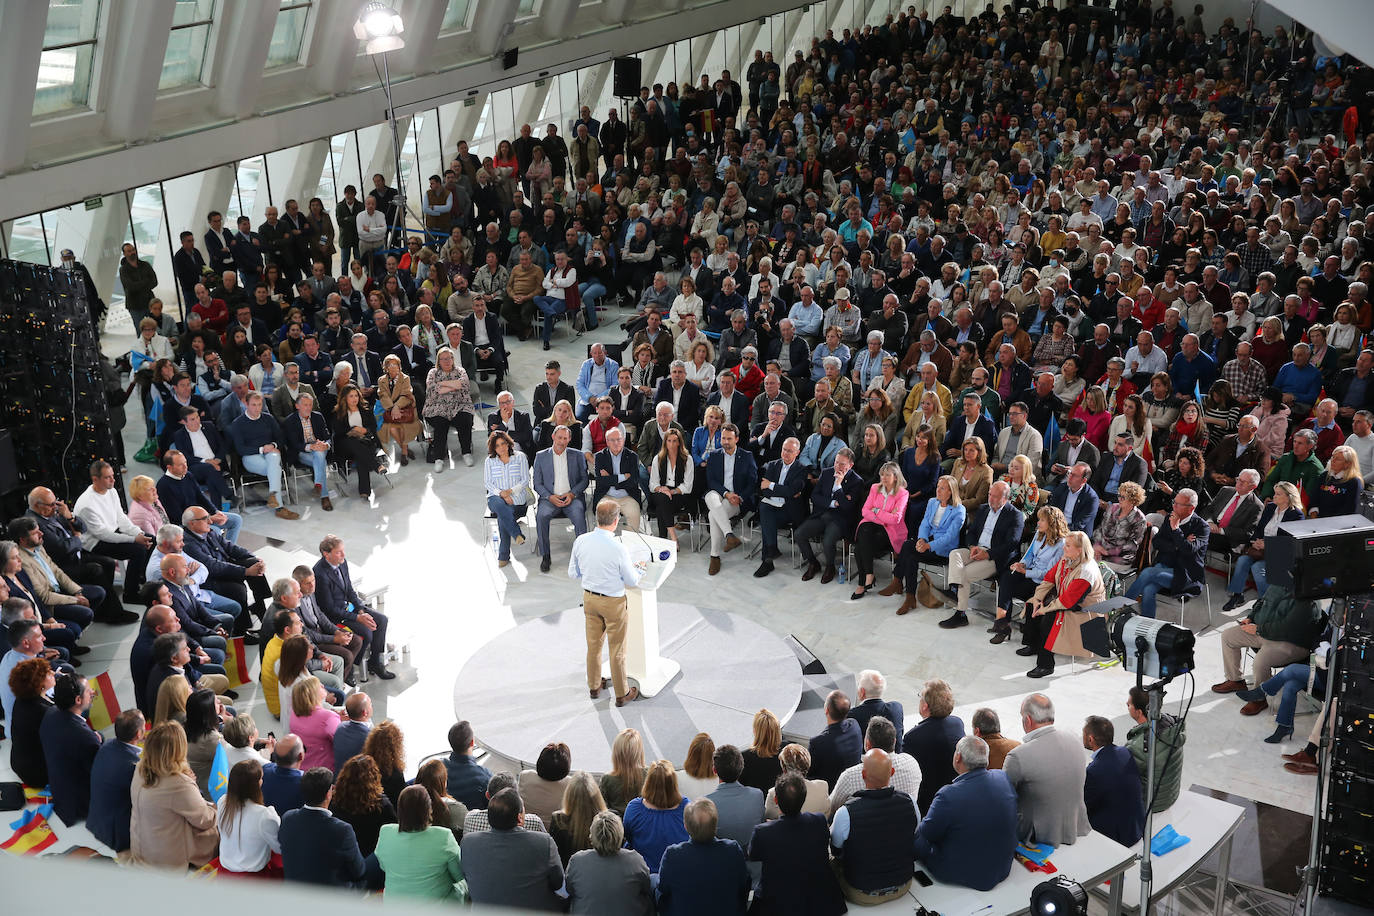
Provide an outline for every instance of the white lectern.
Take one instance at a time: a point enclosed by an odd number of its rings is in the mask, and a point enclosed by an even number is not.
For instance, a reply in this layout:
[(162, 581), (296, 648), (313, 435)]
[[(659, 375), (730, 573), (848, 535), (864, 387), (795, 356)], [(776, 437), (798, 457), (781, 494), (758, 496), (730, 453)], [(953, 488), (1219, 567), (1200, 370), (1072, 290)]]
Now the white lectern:
[[(661, 691), (681, 670), (677, 663), (661, 656), (658, 623), (657, 590), (668, 578), (676, 564), (677, 544), (671, 540), (645, 535), (632, 531), (625, 531), (619, 536), (633, 563), (642, 572), (638, 585), (627, 589), (626, 673), (636, 681), (641, 695), (651, 697)], [(603, 670), (609, 677), (609, 661)]]

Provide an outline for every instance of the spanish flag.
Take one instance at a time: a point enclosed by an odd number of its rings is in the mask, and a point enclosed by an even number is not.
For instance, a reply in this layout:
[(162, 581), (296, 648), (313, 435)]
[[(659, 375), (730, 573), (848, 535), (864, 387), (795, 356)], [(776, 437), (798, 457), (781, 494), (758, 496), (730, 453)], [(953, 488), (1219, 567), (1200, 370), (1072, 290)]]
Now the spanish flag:
[(112, 685), (108, 671), (89, 680), (94, 695), (88, 716), (91, 727), (98, 732), (112, 725), (121, 710), (116, 693)]
[(10, 826), (18, 826), (14, 833), (0, 848), (16, 855), (35, 856), (57, 843), (57, 837), (52, 830), (42, 809), (26, 811), (22, 818)]
[(226, 657), (224, 665), (231, 689), (247, 684), (250, 679), (249, 662), (245, 649), (245, 643), (242, 636), (228, 638), (226, 649)]

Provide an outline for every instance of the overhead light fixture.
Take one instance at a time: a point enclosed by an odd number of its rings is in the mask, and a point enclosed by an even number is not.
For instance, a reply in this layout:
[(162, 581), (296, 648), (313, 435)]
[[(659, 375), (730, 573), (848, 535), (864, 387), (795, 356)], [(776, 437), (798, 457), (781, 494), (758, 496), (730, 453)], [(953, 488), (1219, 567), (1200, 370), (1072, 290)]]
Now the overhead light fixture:
[(1030, 905), (1030, 913), (1034, 916), (1086, 916), (1088, 897), (1082, 885), (1065, 876), (1061, 875), (1037, 885), (1032, 891)]
[(399, 50), (406, 47), (401, 35), (404, 29), (403, 20), (397, 11), (380, 0), (372, 0), (363, 6), (354, 25), (355, 38), (368, 42), (365, 49), (367, 54), (376, 54)]

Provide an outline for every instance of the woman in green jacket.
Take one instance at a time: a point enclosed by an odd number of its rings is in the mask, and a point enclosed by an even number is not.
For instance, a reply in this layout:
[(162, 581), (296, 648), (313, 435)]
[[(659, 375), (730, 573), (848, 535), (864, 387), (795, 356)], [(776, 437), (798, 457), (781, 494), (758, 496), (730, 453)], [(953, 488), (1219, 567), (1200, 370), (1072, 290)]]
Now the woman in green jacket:
[(406, 788), (399, 794), (398, 823), (385, 825), (381, 828), (375, 852), (378, 861), (386, 875), (384, 901), (403, 903), (411, 899), (463, 901), (466, 894), (458, 842), (449, 828), (432, 824), (431, 802), (428, 790), (415, 784)]

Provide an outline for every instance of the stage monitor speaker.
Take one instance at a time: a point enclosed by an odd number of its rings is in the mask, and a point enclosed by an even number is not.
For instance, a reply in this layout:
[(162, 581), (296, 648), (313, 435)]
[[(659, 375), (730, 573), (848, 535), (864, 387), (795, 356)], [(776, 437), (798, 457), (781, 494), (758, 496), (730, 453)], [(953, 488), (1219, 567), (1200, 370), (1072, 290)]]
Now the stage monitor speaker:
[(789, 635), (785, 640), (802, 666), (802, 675), (821, 675), (827, 673), (825, 666), (795, 635)]
[(515, 68), (517, 66), (519, 53), (518, 48), (512, 48), (504, 52), (502, 60), (503, 69), (508, 70)]
[(14, 493), (20, 489), (20, 479), (12, 435), (10, 429), (0, 429), (0, 495)]
[(1287, 587), (1298, 599), (1311, 600), (1352, 595), (1374, 590), (1374, 523), (1359, 515), (1345, 515), (1290, 522), (1280, 525), (1277, 536), (1265, 539), (1265, 564), (1269, 584)]
[(613, 60), (613, 96), (620, 98), (628, 98), (637, 97), (642, 84), (642, 64), (640, 58), (630, 57), (620, 57)]

